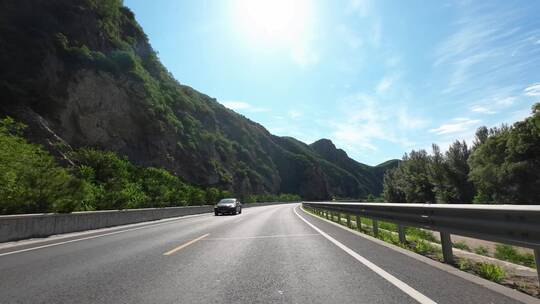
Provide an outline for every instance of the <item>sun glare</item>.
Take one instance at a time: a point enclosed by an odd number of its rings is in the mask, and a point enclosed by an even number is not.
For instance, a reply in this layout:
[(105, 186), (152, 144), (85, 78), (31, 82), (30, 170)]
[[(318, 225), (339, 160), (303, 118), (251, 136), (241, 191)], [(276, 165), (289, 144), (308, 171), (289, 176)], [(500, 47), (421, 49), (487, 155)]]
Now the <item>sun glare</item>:
[(255, 39), (259, 42), (264, 41), (270, 43), (290, 43), (300, 39), (308, 33), (312, 17), (312, 6), (310, 0), (237, 0), (234, 9), (236, 22), (241, 31), (248, 35), (250, 39)]

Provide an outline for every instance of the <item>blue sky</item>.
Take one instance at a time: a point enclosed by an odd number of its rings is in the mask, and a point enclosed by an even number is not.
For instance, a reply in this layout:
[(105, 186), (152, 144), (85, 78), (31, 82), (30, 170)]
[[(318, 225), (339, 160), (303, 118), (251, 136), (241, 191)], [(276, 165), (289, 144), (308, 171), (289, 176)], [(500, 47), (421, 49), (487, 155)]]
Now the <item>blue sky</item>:
[(319, 0), (197, 0), (189, 1), (167, 0), (125, 0), (125, 4), (133, 10), (163, 63), (179, 81), (215, 98), (220, 102), (264, 126), (275, 135), (292, 136), (307, 143), (327, 137), (358, 161), (373, 165), (401, 156), (412, 149), (430, 149), (432, 143), (438, 143), (444, 150), (455, 138), (471, 141), (477, 127), (510, 123), (528, 116), (532, 103), (540, 101), (540, 1), (423, 1)]

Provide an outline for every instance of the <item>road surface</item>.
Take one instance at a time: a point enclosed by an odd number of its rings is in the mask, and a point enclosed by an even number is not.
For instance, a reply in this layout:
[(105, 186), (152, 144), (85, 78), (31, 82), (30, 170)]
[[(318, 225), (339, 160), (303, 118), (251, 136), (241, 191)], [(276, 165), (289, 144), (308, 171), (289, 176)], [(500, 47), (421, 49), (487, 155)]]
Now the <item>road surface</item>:
[(45, 242), (0, 249), (0, 303), (330, 303), (519, 303), (512, 299), (436, 268), (335, 226), (302, 211), (297, 203), (244, 209), (242, 215), (217, 217), (208, 214), (139, 226), (122, 228), (64, 239), (55, 239)]

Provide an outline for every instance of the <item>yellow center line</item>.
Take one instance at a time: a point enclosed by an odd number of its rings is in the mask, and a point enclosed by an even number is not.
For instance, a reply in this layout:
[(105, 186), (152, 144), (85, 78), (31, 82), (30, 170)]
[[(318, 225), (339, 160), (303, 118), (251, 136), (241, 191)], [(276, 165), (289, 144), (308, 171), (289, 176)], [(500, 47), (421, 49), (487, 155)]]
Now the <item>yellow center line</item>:
[(169, 256), (186, 247), (210, 235), (209, 233), (204, 235), (190, 241), (175, 248), (163, 254), (165, 256)]

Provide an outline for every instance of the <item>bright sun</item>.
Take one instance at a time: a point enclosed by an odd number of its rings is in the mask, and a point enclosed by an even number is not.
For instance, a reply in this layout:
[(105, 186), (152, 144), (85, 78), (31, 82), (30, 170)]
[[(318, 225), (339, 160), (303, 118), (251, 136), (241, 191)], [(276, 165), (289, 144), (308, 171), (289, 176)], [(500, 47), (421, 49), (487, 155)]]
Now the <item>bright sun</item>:
[(242, 32), (248, 35), (250, 39), (255, 39), (259, 42), (263, 41), (274, 44), (279, 43), (284, 43), (289, 44), (303, 38), (308, 33), (312, 17), (312, 5), (310, 0), (237, 0), (234, 8), (236, 21)]

